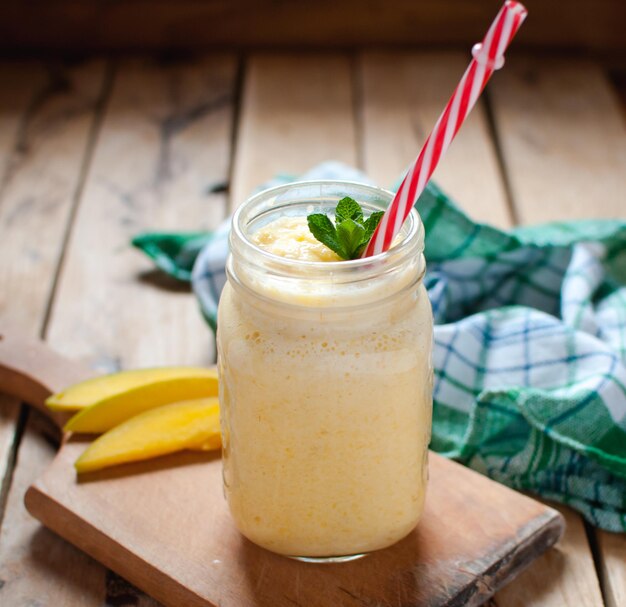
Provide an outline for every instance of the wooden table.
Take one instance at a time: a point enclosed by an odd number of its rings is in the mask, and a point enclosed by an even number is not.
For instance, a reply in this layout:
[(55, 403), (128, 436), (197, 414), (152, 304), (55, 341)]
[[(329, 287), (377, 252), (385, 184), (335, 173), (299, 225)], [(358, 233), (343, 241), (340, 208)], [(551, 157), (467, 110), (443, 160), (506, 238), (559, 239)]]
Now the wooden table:
[[(187, 289), (153, 271), (150, 263), (127, 245), (132, 235), (144, 230), (194, 230), (214, 228), (257, 185), (278, 172), (301, 172), (323, 160), (334, 159), (364, 168), (379, 184), (390, 185), (414, 156), (464, 68), (467, 57), (456, 53), (363, 53), (212, 55), (176, 62), (137, 58), (48, 65), (36, 61), (0, 63), (0, 325), (45, 338), (54, 348), (104, 371), (142, 365), (210, 363), (214, 355), (212, 340)], [(501, 226), (577, 217), (626, 216), (626, 136), (620, 101), (603, 68), (592, 62), (516, 55), (495, 77), (434, 178), (475, 217)], [(36, 523), (23, 509), (23, 491), (48, 464), (56, 447), (47, 423), (19, 403), (2, 396), (0, 410), (0, 503), (4, 513), (0, 535), (0, 604), (10, 606), (155, 605), (153, 601)], [(564, 541), (494, 598), (497, 606), (626, 606), (626, 537), (591, 530), (576, 513), (562, 508), (569, 526)]]

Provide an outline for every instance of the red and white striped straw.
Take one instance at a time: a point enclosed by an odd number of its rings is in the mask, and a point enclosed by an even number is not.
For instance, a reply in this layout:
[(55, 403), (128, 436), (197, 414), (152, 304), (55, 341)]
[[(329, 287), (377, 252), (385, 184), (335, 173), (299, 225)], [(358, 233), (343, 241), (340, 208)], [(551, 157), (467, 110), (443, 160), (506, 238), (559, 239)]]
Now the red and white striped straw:
[(440, 160), (473, 107), (493, 72), (504, 64), (504, 52), (512, 40), (527, 15), (527, 9), (520, 3), (513, 0), (507, 0), (491, 25), (482, 43), (474, 46), (472, 50), (473, 58), (445, 109), (439, 118), (416, 160), (409, 170), (390, 205), (386, 211), (363, 254), (363, 257), (371, 256), (388, 250), (394, 238), (399, 232), (404, 221), (422, 192)]

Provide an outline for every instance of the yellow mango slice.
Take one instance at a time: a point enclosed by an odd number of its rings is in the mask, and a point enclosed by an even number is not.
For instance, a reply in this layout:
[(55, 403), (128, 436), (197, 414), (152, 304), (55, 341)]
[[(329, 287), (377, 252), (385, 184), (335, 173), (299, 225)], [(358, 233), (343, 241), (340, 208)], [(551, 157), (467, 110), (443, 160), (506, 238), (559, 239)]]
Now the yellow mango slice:
[(74, 464), (78, 473), (90, 472), (118, 464), (148, 459), (186, 449), (208, 450), (221, 448), (218, 398), (204, 398), (169, 404), (143, 412), (110, 430), (95, 440)]
[(64, 429), (69, 432), (98, 433), (104, 432), (133, 417), (147, 410), (167, 404), (187, 400), (218, 396), (218, 382), (216, 369), (188, 368), (162, 368), (130, 371), (95, 379), (72, 387), (50, 398), (53, 402), (74, 403), (82, 402), (88, 405), (69, 420)]
[(172, 381), (189, 377), (206, 376), (212, 378), (216, 377), (216, 372), (214, 368), (179, 367), (158, 367), (123, 371), (107, 375), (100, 376), (75, 384), (64, 390), (50, 396), (46, 401), (46, 405), (51, 409), (57, 411), (77, 411), (93, 405), (98, 402), (143, 386), (147, 384)]

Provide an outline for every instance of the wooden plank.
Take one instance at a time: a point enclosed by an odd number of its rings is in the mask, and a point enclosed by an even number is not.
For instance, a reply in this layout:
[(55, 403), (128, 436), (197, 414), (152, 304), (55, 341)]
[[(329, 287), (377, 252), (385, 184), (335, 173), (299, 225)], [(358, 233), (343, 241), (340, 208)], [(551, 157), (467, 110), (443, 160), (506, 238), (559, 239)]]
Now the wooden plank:
[[(4, 84), (0, 98), (0, 153), (11, 154), (0, 192), (0, 280), (3, 286), (0, 296), (0, 325), (36, 337), (42, 330), (58, 264), (72, 211), (103, 90), (105, 67), (101, 60), (72, 66), (19, 63), (3, 64), (0, 68)], [(43, 595), (53, 604), (90, 606), (101, 602), (92, 600), (92, 591), (105, 578), (92, 575), (94, 562), (48, 532), (27, 514), (22, 503), (25, 490), (50, 462), (55, 449), (41, 435), (41, 426), (29, 422), (22, 437), (15, 434), (15, 424), (19, 411), (19, 403), (2, 397), (1, 410), (0, 463), (4, 484), (3, 493), (8, 493), (0, 536), (0, 602), (9, 605), (21, 605), (40, 600)], [(10, 491), (8, 485), (15, 452), (20, 437), (18, 458)], [(74, 585), (86, 575), (81, 592)], [(49, 577), (51, 571), (61, 572), (57, 578)]]
[[(415, 158), (462, 75), (468, 63), (467, 55), (460, 53), (412, 53), (366, 53), (359, 58), (362, 103), (363, 107), (363, 150), (365, 171), (379, 184), (389, 187)], [(480, 102), (473, 111), (434, 175), (434, 180), (474, 218), (503, 227), (510, 225), (511, 220), (495, 148), (491, 139), (484, 106)]]
[[(17, 152), (18, 139), (36, 92), (41, 90), (47, 79), (46, 71), (40, 64), (33, 62), (18, 62), (0, 63), (0, 81), (3, 85), (0, 95), (0, 207), (2, 203), (2, 190), (5, 176)], [(11, 474), (16, 443), (16, 427), (21, 405), (14, 399), (2, 396), (0, 402), (0, 522), (4, 509), (4, 505)], [(10, 263), (8, 252), (4, 250), (0, 238), (0, 265)], [(4, 232), (0, 229), (0, 235)], [(2, 318), (0, 311), (0, 323)]]
[(49, 340), (57, 349), (107, 372), (123, 367), (212, 362), (214, 341), (187, 287), (163, 278), (129, 243), (133, 235), (146, 230), (202, 230), (217, 226), (225, 214), (225, 194), (212, 192), (223, 187), (228, 177), (236, 61), (232, 56), (214, 56), (197, 62), (157, 64), (145, 61), (126, 62), (119, 71), (94, 156), (59, 285), (50, 325)]
[[(0, 79), (4, 84), (0, 96), (0, 161), (2, 177), (0, 184), (0, 284), (0, 324), (30, 335), (39, 335), (71, 211), (96, 105), (101, 92), (104, 70), (102, 62), (90, 62), (69, 70), (60, 65), (47, 67), (35, 62), (11, 62), (0, 65)], [(5, 484), (15, 444), (14, 431), (19, 409), (18, 403), (5, 400), (0, 427), (0, 475), (3, 493), (8, 489)]]
[(9, 489), (14, 464), (14, 460), (18, 442), (17, 429), (21, 406), (19, 401), (13, 398), (0, 394), (0, 523), (2, 522), (6, 499)]
[(353, 110), (350, 61), (346, 55), (281, 55), (261, 54), (250, 57), (246, 71), (231, 189), (231, 207), (237, 207), (260, 184), (279, 173), (302, 173), (320, 162), (331, 159), (342, 161), (355, 166), (357, 161), (355, 124)]
[(0, 292), (0, 319), (3, 324), (31, 336), (39, 335), (68, 224), (72, 211), (97, 103), (103, 87), (104, 63), (90, 62), (69, 70), (58, 67), (42, 74), (33, 74), (39, 81), (26, 105), (28, 111), (10, 160), (0, 193), (0, 283), (4, 286)]
[(615, 94), (601, 69), (589, 62), (566, 60), (521, 58), (513, 56), (502, 73), (495, 77), (491, 90), (494, 114), (500, 136), (503, 155), (508, 170), (510, 183), (519, 218), (522, 223), (585, 217), (625, 217), (626, 169), (626, 142), (624, 123)]
[(603, 591), (606, 604), (606, 607), (623, 607), (626, 603), (626, 538), (622, 535), (610, 533), (603, 531), (597, 531), (597, 537), (600, 556), (601, 572), (603, 583)]
[[(134, 0), (130, 2), (112, 2), (108, 0), (50, 0), (25, 3), (18, 0), (5, 0), (0, 6), (0, 47), (7, 49), (112, 49), (120, 50), (222, 47), (226, 45), (242, 47), (343, 47), (375, 44), (396, 47), (400, 45), (428, 46), (461, 45), (466, 49), (479, 40), (499, 7), (501, 1), (471, 2), (456, 0), (396, 0), (391, 4), (385, 0), (369, 0), (365, 5), (357, 0), (300, 0), (296, 2), (279, 2), (268, 0), (213, 0), (209, 2), (194, 0)], [(620, 0), (596, 0), (592, 2), (576, 2), (571, 10), (563, 10), (563, 4), (555, 0), (529, 2), (531, 19), (515, 44), (543, 48), (572, 48), (611, 51), (624, 51), (623, 24), (626, 20), (625, 4)]]
[(564, 507), (557, 507), (566, 519), (566, 532), (558, 545), (538, 559), (514, 581), (496, 594), (495, 601), (497, 607), (560, 607), (572, 605), (583, 605), (587, 607), (602, 607), (603, 603), (599, 585), (594, 570), (593, 560), (588, 544), (585, 530), (581, 517), (573, 511)]
[(19, 457), (7, 503), (6, 515), (0, 533), (0, 578), (3, 583), (0, 589), (0, 603), (7, 606), (44, 605), (62, 605), (66, 607), (86, 607), (102, 605), (105, 594), (105, 582), (104, 569), (86, 554), (73, 547), (46, 529), (25, 510), (23, 499), (26, 490), (49, 466), (58, 447), (48, 434), (54, 431), (49, 422), (38, 415), (30, 414), (35, 416), (20, 446)]
[[(591, 217), (624, 216), (624, 192), (626, 188), (626, 144), (624, 126), (618, 105), (604, 75), (599, 68), (589, 62), (513, 58), (491, 89), (495, 123), (511, 188), (517, 216), (525, 223)], [(602, 598), (581, 518), (558, 508), (567, 516), (568, 530), (562, 543), (564, 558), (562, 563), (548, 555), (540, 560), (525, 579), (503, 592), (512, 601), (516, 588), (539, 605), (563, 605), (565, 596), (584, 605), (602, 605)], [(622, 536), (611, 542), (601, 542), (601, 557), (606, 564), (603, 587), (619, 589), (626, 574), (626, 562), (618, 560), (626, 541)], [(556, 579), (562, 580), (554, 592), (549, 591)], [(609, 551), (605, 556), (602, 552), (606, 546)], [(502, 598), (502, 605), (508, 607), (508, 603)]]

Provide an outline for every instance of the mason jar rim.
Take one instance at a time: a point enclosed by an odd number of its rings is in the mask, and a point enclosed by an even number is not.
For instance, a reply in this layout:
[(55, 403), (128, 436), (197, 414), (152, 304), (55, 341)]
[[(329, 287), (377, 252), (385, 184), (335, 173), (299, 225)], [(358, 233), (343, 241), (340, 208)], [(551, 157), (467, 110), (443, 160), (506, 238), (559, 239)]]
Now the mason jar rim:
[[(409, 224), (401, 241), (386, 251), (373, 256), (350, 260), (328, 261), (309, 261), (286, 258), (263, 249), (249, 239), (244, 229), (259, 215), (246, 216), (246, 213), (257, 204), (266, 199), (276, 198), (282, 194), (299, 187), (344, 186), (348, 189), (361, 189), (380, 194), (382, 199), (392, 201), (394, 194), (386, 189), (371, 185), (347, 180), (336, 180), (308, 180), (292, 182), (263, 190), (253, 195), (238, 207), (233, 216), (230, 236), (231, 254), (236, 247), (242, 247), (244, 253), (252, 254), (269, 263), (276, 269), (279, 265), (288, 273), (297, 269), (306, 269), (309, 276), (319, 274), (359, 273), (360, 269), (371, 269), (393, 263), (392, 258), (397, 261), (404, 259), (409, 254), (420, 255), (424, 248), (423, 224), (416, 209), (412, 208), (406, 220)], [(356, 200), (363, 206), (369, 210), (377, 205)], [(373, 210), (383, 210), (387, 207), (381, 205)], [(274, 208), (289, 207), (289, 203)], [(316, 204), (313, 197), (311, 203)]]

